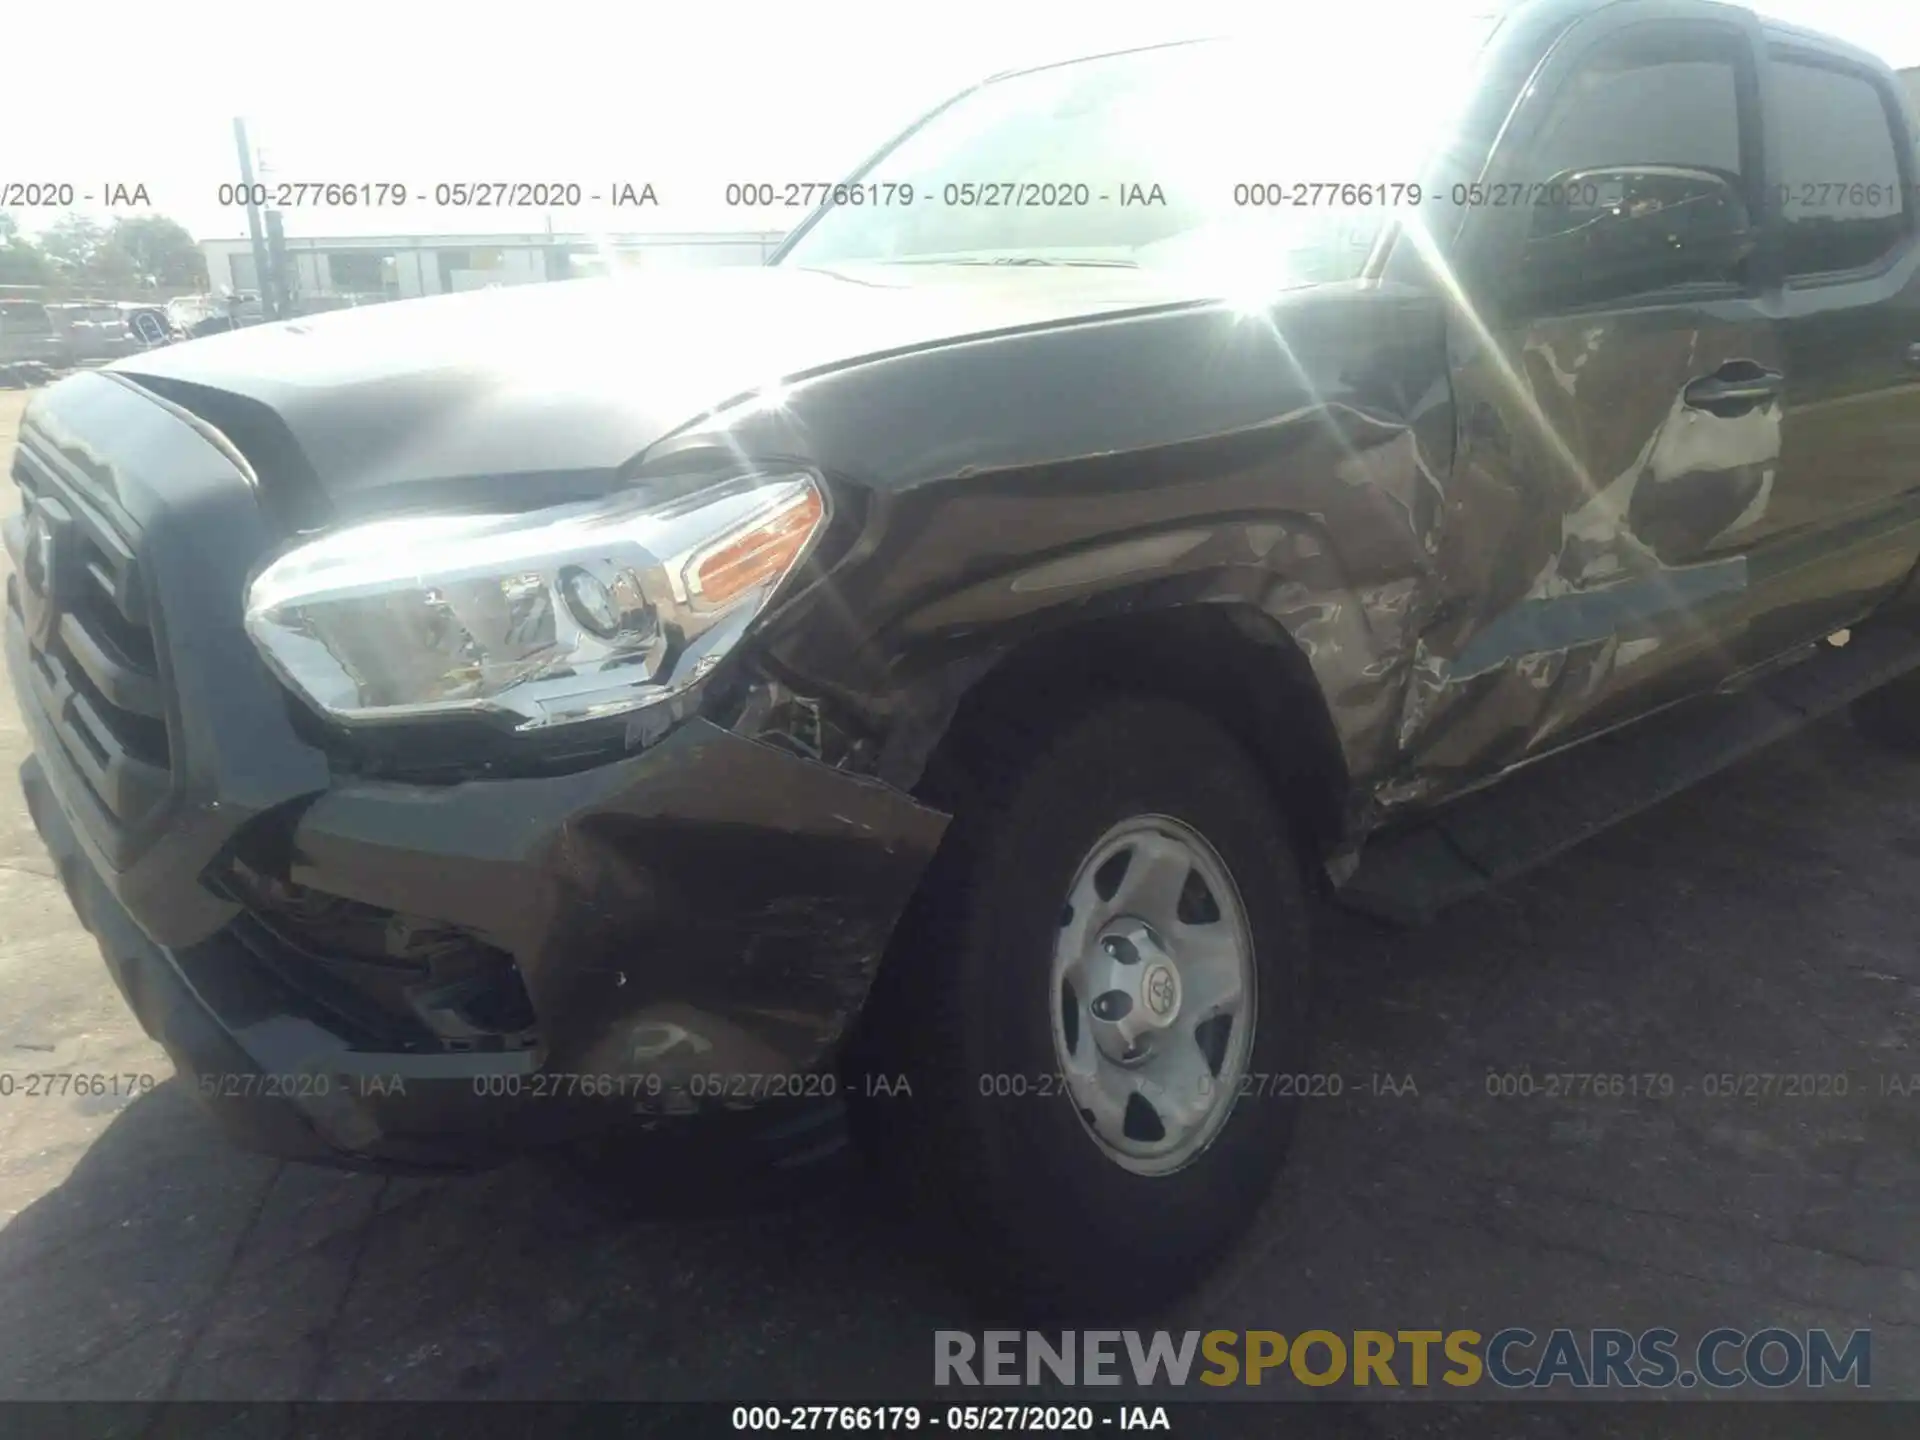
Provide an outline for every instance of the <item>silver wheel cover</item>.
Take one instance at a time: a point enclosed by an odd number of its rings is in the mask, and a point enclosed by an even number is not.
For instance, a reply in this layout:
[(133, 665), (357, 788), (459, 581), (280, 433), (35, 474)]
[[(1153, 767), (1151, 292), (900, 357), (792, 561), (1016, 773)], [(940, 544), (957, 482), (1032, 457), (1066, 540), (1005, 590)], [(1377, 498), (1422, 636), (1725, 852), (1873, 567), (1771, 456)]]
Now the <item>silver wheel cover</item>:
[(1063, 903), (1052, 966), (1052, 1033), (1065, 1088), (1090, 1137), (1114, 1163), (1141, 1176), (1167, 1175), (1193, 1162), (1221, 1131), (1244, 1082), (1253, 1047), (1257, 981), (1251, 932), (1239, 892), (1219, 852), (1192, 827), (1166, 816), (1148, 815), (1122, 821), (1100, 838), (1079, 865)]

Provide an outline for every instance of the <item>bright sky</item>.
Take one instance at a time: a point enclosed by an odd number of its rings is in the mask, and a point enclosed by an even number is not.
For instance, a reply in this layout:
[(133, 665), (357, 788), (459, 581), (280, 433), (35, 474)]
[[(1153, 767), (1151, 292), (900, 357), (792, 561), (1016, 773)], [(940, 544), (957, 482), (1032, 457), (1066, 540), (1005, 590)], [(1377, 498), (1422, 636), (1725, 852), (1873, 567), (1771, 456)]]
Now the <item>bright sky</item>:
[[(726, 181), (836, 180), (922, 110), (995, 70), (1160, 40), (1265, 28), (1283, 53), (1308, 16), (1361, 18), (1373, 44), (1388, 42), (1409, 15), (1496, 9), (1500, 0), (1343, 0), (1306, 10), (1262, 0), (1191, 0), (1134, 7), (1053, 1), (696, 0), (670, 5), (594, 0), (469, 0), (460, 6), (353, 0), (294, 6), (270, 0), (93, 0), (90, 4), (15, 5), (6, 20), (0, 183), (64, 181), (97, 196), (107, 183), (145, 184), (154, 206), (202, 237), (245, 235), (245, 211), (220, 207), (216, 187), (237, 177), (231, 118), (246, 115), (274, 180), (401, 182), (416, 193), (404, 209), (288, 212), (289, 235), (542, 230), (542, 213), (434, 209), (431, 188), (440, 181), (578, 181), (589, 194), (619, 182), (654, 183), (659, 209), (553, 211), (555, 230), (784, 229), (804, 212), (733, 210), (723, 204)], [(1900, 67), (1920, 64), (1920, 5), (1911, 0), (1762, 0), (1754, 8), (1855, 41)], [(14, 210), (24, 229), (40, 230), (60, 212)], [(1295, 29), (1271, 31), (1278, 13)]]

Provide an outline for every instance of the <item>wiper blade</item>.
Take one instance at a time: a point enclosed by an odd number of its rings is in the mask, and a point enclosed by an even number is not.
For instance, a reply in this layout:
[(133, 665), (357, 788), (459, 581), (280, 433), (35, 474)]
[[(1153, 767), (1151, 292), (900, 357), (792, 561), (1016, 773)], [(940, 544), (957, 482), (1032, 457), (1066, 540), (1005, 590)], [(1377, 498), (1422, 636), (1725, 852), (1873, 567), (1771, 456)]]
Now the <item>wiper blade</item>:
[(997, 264), (1139, 269), (1137, 261), (1113, 258), (1083, 258), (1009, 257), (991, 262)]
[(1020, 255), (1016, 256), (964, 257), (919, 257), (895, 260), (887, 263), (906, 265), (965, 265), (990, 266), (1081, 267), (1139, 269), (1139, 262), (1118, 258), (1057, 257)]

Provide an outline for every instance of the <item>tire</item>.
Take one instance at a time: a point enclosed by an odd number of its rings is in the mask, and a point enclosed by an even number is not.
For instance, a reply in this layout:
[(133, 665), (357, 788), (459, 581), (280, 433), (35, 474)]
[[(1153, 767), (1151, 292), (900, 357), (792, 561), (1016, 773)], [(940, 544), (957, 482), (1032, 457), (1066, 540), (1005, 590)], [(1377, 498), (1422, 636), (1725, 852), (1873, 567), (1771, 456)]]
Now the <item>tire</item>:
[(1856, 731), (1877, 745), (1904, 754), (1920, 754), (1920, 671), (1908, 671), (1887, 684), (1852, 702), (1850, 712)]
[[(1296, 1101), (1265, 1081), (1304, 1068), (1308, 1030), (1308, 903), (1298, 856), (1261, 773), (1227, 733), (1198, 711), (1157, 698), (1111, 697), (1063, 724), (1029, 761), (986, 783), (956, 820), (888, 968), (900, 986), (878, 1021), (892, 1041), (869, 1052), (907, 1079), (912, 1095), (868, 1102), (868, 1115), (937, 1231), (939, 1249), (987, 1301), (1025, 1313), (1110, 1318), (1151, 1308), (1196, 1285), (1254, 1217), (1290, 1144)], [(1132, 1042), (1075, 991), (1072, 975), (1091, 991), (1115, 980), (1139, 1007), (1173, 1006), (1167, 1026)], [(1145, 909), (1170, 886), (1181, 893), (1184, 919), (1128, 931), (1140, 948), (1115, 950), (1108, 906)], [(1239, 1012), (1226, 1026), (1197, 1024), (1233, 987), (1218, 984), (1230, 932), (1250, 940)], [(1089, 1087), (1088, 1072), (1124, 1089), (1148, 1069), (1165, 1078), (1151, 1123), (1127, 1099), (1116, 1128), (1111, 1093)], [(1185, 890), (1149, 864), (1129, 889), (1135, 856), (1168, 856), (1167, 842), (1195, 858)], [(1139, 1073), (1106, 1060), (1107, 1050), (1137, 1043), (1149, 1047)], [(1129, 851), (1125, 865), (1088, 868), (1104, 839)], [(1207, 1120), (1181, 1125), (1173, 1096), (1198, 1097)], [(1115, 1145), (1161, 1148), (1162, 1156), (1119, 1155)], [(1070, 894), (1084, 899), (1085, 923), (1070, 918)], [(1056, 986), (1056, 965), (1074, 960), (1080, 966)], [(1215, 1005), (1187, 1006), (1212, 984)], [(1167, 959), (1183, 980), (1164, 985)]]

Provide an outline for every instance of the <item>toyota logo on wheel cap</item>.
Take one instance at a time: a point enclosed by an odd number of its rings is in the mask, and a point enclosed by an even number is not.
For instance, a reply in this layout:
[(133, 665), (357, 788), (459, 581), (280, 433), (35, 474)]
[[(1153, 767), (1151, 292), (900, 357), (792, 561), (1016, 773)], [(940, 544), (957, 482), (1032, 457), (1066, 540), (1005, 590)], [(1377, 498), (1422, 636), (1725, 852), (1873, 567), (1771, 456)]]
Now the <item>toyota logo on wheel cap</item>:
[(1177, 1004), (1178, 994), (1177, 978), (1171, 966), (1161, 963), (1153, 966), (1144, 978), (1142, 989), (1147, 1006), (1154, 1014), (1163, 1018), (1171, 1014)]

